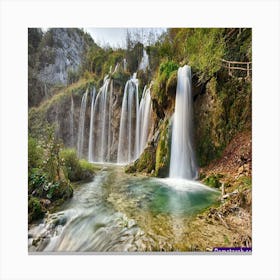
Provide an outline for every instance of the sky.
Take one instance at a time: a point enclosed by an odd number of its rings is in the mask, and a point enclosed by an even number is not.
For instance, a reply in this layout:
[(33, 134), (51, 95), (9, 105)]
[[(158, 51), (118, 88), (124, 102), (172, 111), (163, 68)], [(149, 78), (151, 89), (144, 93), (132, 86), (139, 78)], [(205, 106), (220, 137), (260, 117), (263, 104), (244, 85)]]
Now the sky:
[(157, 37), (159, 35), (167, 29), (165, 28), (113, 28), (84, 28), (85, 31), (89, 33), (97, 44), (103, 46), (109, 45), (112, 47), (125, 47), (126, 36), (127, 30), (133, 31), (137, 31), (138, 32), (144, 36), (150, 31), (152, 31), (157, 34)]

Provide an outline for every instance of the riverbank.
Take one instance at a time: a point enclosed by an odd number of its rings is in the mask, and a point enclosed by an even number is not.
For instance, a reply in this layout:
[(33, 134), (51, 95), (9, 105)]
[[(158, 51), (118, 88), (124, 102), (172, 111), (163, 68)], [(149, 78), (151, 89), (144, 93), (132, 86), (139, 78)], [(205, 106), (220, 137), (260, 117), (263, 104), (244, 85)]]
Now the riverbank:
[(211, 251), (215, 247), (252, 247), (252, 163), (251, 159), (252, 153), (252, 141), (250, 132), (244, 132), (237, 135), (231, 142), (225, 150), (221, 158), (213, 162), (208, 166), (200, 170), (201, 177), (201, 181), (219, 188), (221, 191), (220, 205), (209, 208), (190, 222), (188, 235), (193, 250), (204, 251)]

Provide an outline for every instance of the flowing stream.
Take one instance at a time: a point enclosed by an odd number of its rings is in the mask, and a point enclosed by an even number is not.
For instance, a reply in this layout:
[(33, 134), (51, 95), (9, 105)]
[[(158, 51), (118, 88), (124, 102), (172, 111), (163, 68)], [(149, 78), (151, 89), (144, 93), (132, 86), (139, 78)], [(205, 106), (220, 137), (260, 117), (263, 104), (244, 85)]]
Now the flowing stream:
[(197, 182), (178, 179), (160, 179), (141, 176), (126, 175), (122, 167), (114, 165), (108, 165), (98, 172), (92, 180), (78, 184), (75, 188), (73, 198), (60, 207), (55, 213), (49, 214), (42, 220), (36, 224), (30, 225), (28, 235), (29, 252), (105, 252), (178, 251), (188, 251), (188, 221), (196, 214), (216, 201), (220, 193)]

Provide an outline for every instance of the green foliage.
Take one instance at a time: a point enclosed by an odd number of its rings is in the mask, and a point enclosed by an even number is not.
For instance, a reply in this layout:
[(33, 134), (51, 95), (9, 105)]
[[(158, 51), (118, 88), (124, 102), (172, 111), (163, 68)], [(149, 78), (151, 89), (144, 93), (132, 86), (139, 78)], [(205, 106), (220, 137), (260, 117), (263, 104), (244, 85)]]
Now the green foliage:
[(162, 80), (167, 80), (170, 76), (173, 71), (177, 71), (179, 67), (179, 65), (173, 61), (171, 61), (167, 60), (167, 61), (162, 62), (159, 67), (159, 73)]
[(146, 147), (141, 155), (135, 162), (130, 165), (126, 167), (125, 172), (130, 173), (138, 172), (153, 173), (151, 172), (155, 170), (155, 159), (156, 149), (152, 145), (148, 145), (150, 146)]
[(40, 203), (40, 200), (38, 198), (34, 197), (29, 197), (28, 200), (28, 221), (30, 222), (34, 220), (40, 219), (44, 217), (44, 211)]
[(212, 160), (220, 157), (225, 147), (238, 132), (251, 129), (251, 99), (252, 97), (251, 80), (243, 80), (232, 77), (230, 78), (221, 71), (217, 78), (212, 78), (206, 85), (206, 91), (204, 95), (199, 96), (194, 105), (195, 135), (195, 139), (198, 162), (200, 166), (205, 166)]
[(208, 186), (215, 188), (219, 188), (221, 185), (220, 179), (223, 177), (221, 174), (213, 174), (209, 176), (203, 180), (203, 183), (207, 185)]
[(226, 48), (225, 59), (229, 60), (238, 61), (252, 61), (252, 29), (250, 28), (227, 28), (229, 29), (225, 29), (224, 37), (225, 37)]
[(63, 162), (60, 156), (60, 151), (62, 144), (58, 142), (59, 141), (55, 139), (54, 132), (54, 127), (48, 127), (46, 136), (44, 144), (45, 155), (45, 159), (43, 163), (43, 169), (48, 176), (48, 180), (51, 181), (57, 181), (65, 178), (64, 174), (61, 171), (61, 167), (63, 164)]
[(124, 89), (125, 84), (128, 79), (130, 78), (130, 74), (128, 72), (118, 71), (116, 72), (111, 76), (114, 81), (114, 85), (118, 85), (120, 87)]
[(158, 105), (159, 106), (163, 109), (170, 105), (170, 101), (175, 99), (176, 92), (177, 74), (177, 70), (179, 66), (179, 65), (172, 61), (165, 60), (160, 64), (158, 73), (153, 86), (152, 94)]
[(34, 195), (38, 197), (42, 197), (44, 196), (43, 194), (46, 188), (47, 190), (49, 183), (49, 182), (47, 179), (47, 174), (44, 173), (41, 169), (37, 168), (33, 168), (29, 173), (28, 182), (28, 193)]
[(33, 168), (38, 167), (42, 165), (42, 160), (43, 150), (36, 139), (30, 136), (28, 138), (28, 171), (29, 171)]
[(168, 119), (161, 127), (161, 131), (156, 151), (156, 157), (155, 172), (155, 176), (160, 177), (167, 177), (169, 173), (170, 158), (171, 146), (171, 128), (169, 124), (169, 123)]
[(187, 57), (188, 63), (199, 76), (200, 81), (205, 81), (214, 75), (221, 67), (221, 59), (224, 58), (225, 52), (225, 43), (223, 35), (223, 29), (219, 28), (194, 28), (186, 38), (185, 49), (185, 53)]
[(86, 179), (92, 177), (95, 171), (93, 165), (85, 160), (80, 160), (78, 159), (76, 151), (73, 149), (63, 149), (60, 153), (60, 155), (63, 159), (67, 174), (70, 181), (77, 181)]
[(238, 190), (241, 192), (245, 190), (253, 188), (252, 187), (252, 177), (245, 176), (241, 176), (240, 179), (239, 177), (236, 183), (238, 184)]
[(67, 82), (68, 86), (70, 84), (72, 84), (78, 81), (80, 77), (80, 75), (79, 71), (76, 71), (72, 69), (69, 69), (67, 72)]
[(46, 198), (52, 201), (54, 201), (62, 198), (65, 199), (72, 197), (73, 191), (72, 187), (68, 181), (66, 180), (61, 180), (55, 181), (53, 182), (48, 180), (48, 174), (43, 172), (43, 171), (38, 168), (33, 168), (30, 173), (28, 179), (28, 192), (30, 196), (40, 198)]

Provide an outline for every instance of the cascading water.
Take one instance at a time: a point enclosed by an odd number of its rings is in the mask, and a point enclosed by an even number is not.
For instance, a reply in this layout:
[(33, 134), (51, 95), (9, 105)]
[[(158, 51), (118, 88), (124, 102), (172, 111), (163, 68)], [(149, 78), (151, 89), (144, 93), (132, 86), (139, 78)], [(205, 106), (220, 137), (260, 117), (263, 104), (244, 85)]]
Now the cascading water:
[(93, 125), (94, 121), (93, 117), (94, 109), (94, 105), (96, 93), (96, 89), (94, 88), (93, 88), (91, 96), (91, 106), (90, 129), (89, 138), (88, 155), (88, 161), (93, 161), (93, 150), (92, 152), (93, 144)]
[(74, 147), (74, 110), (75, 112), (74, 108), (74, 104), (73, 97), (71, 94), (71, 105), (70, 109), (69, 124), (70, 142), (70, 146), (73, 147)]
[(146, 69), (149, 69), (149, 58), (147, 53), (145, 49), (143, 49), (143, 56), (140, 63), (138, 69), (139, 67), (139, 71), (140, 70), (146, 71)]
[(142, 97), (140, 102), (139, 111), (139, 117), (137, 122), (139, 131), (139, 143), (137, 153), (137, 158), (142, 153), (144, 149), (148, 139), (148, 136), (150, 127), (152, 112), (152, 106), (150, 92), (150, 87), (145, 86)]
[(174, 118), (172, 132), (171, 156), (170, 163), (170, 171), (169, 176), (172, 178), (176, 178), (195, 179), (197, 176), (197, 168), (196, 164), (195, 155), (192, 144), (192, 103), (191, 80), (191, 68), (186, 65), (178, 69), (178, 73), (176, 94), (176, 98)]
[(121, 114), (119, 134), (118, 151), (117, 162), (122, 164), (132, 162), (137, 156), (138, 146), (139, 140), (137, 127), (137, 123), (139, 111), (138, 86), (138, 81), (136, 77), (136, 73), (134, 73), (132, 78), (126, 83), (123, 97)]
[[(145, 87), (139, 105), (138, 80), (136, 77), (136, 73), (134, 73), (131, 79), (128, 80), (125, 86), (121, 110), (120, 123), (117, 127), (119, 134), (115, 131), (117, 121), (114, 119), (116, 115), (115, 110), (116, 98), (113, 94), (113, 81), (108, 75), (104, 78), (103, 85), (98, 92), (93, 88), (89, 97), (87, 92), (82, 96), (78, 132), (78, 140), (77, 145), (79, 157), (83, 157), (86, 151), (90, 162), (116, 162), (122, 164), (130, 163), (140, 156), (144, 149), (147, 142), (151, 123), (151, 116), (152, 108), (150, 92), (150, 87)], [(85, 130), (86, 112), (87, 103), (90, 104), (90, 112), (88, 142), (87, 150), (84, 151), (84, 135), (88, 135)], [(88, 98), (92, 102), (87, 102)], [(119, 137), (116, 139), (116, 134)]]
[(111, 99), (111, 91), (108, 90), (110, 82), (109, 76), (105, 76), (103, 85), (100, 89), (96, 97), (92, 111), (91, 124), (92, 122), (92, 129), (90, 133), (91, 141), (89, 149), (91, 149), (89, 156), (89, 161), (101, 162), (105, 162), (109, 161), (108, 154), (108, 146), (110, 146), (110, 133), (111, 135), (110, 126), (110, 113), (111, 107), (110, 109)]
[(123, 60), (123, 69), (126, 73), (127, 69), (127, 62), (125, 58)]
[(78, 156), (80, 159), (83, 155), (84, 143), (84, 137), (85, 119), (86, 110), (87, 100), (88, 91), (87, 89), (82, 98), (80, 110), (79, 122), (78, 133), (77, 150)]

